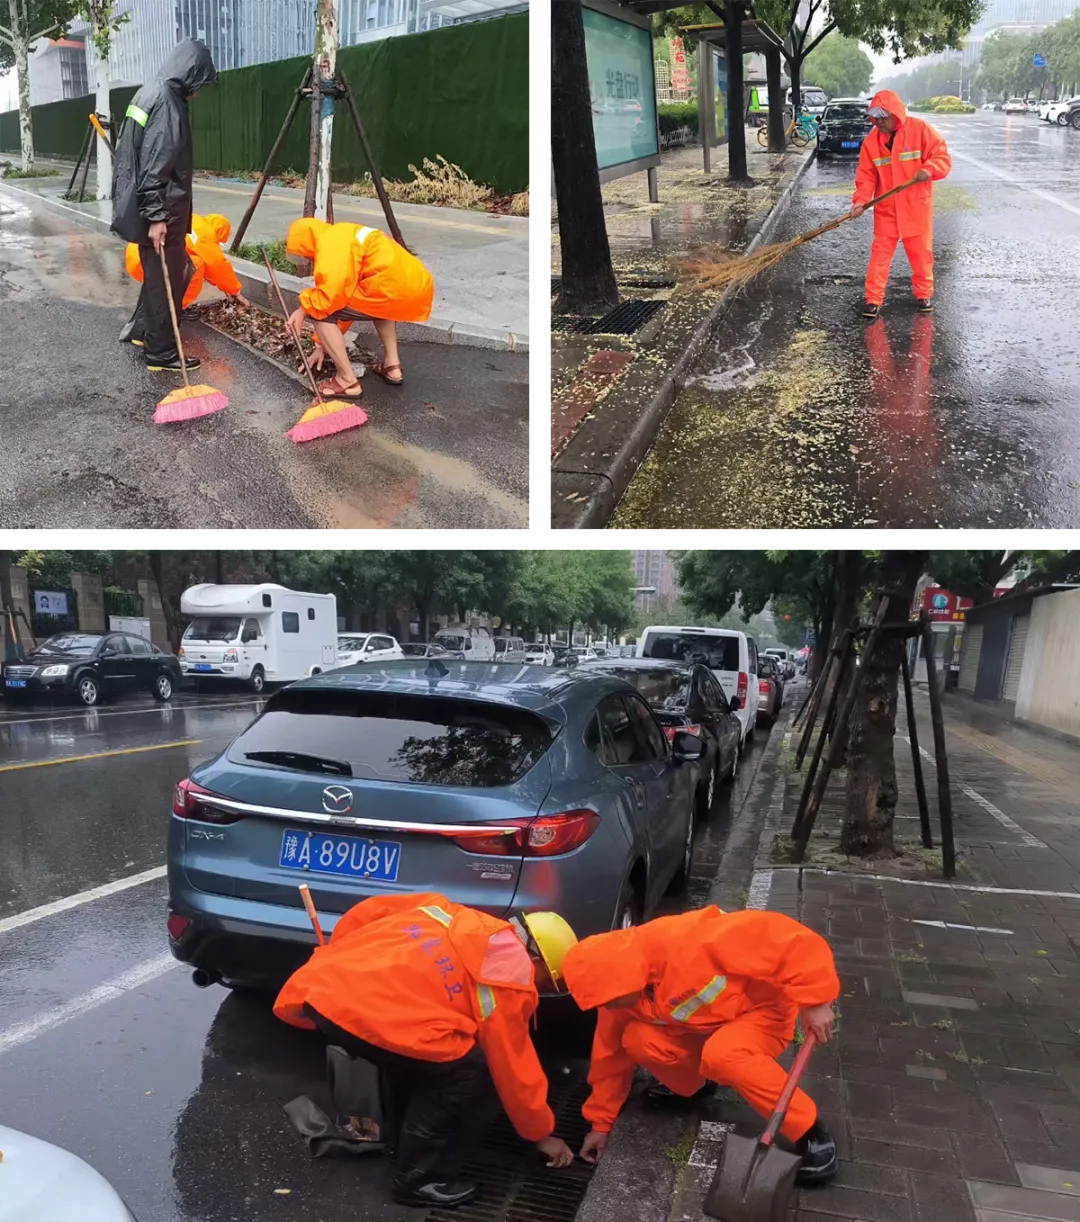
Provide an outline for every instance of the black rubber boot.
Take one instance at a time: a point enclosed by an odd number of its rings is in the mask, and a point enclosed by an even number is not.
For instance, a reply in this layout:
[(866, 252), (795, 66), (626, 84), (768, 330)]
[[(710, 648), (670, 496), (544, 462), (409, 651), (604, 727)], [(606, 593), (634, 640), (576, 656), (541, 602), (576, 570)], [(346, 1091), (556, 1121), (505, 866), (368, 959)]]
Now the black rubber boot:
[[(178, 355), (167, 360), (157, 360), (145, 357), (146, 366), (148, 370), (156, 372), (181, 372), (181, 363)], [(187, 357), (186, 366), (188, 373), (197, 370), (201, 367), (201, 361), (195, 357)]]
[(866, 319), (870, 320), (877, 319), (880, 315), (881, 309), (880, 305), (874, 304), (869, 302), (865, 302), (862, 311), (862, 316)]
[(405, 1205), (432, 1208), (454, 1209), (469, 1202), (477, 1195), (478, 1186), (475, 1182), (464, 1180), (433, 1181), (428, 1171), (415, 1169), (396, 1175), (392, 1183), (392, 1194), (396, 1202)]
[(690, 1109), (695, 1105), (711, 1097), (715, 1091), (715, 1083), (708, 1082), (691, 1096), (682, 1096), (672, 1091), (660, 1082), (654, 1082), (642, 1095), (646, 1107), (656, 1110), (669, 1110), (674, 1111)]
[(836, 1175), (838, 1164), (836, 1144), (823, 1125), (818, 1120), (796, 1144), (796, 1151), (802, 1159), (801, 1165), (796, 1174), (796, 1183), (802, 1185), (821, 1183), (831, 1179)]
[(934, 312), (934, 303), (933, 298), (917, 299), (917, 309), (919, 313), (928, 314)]

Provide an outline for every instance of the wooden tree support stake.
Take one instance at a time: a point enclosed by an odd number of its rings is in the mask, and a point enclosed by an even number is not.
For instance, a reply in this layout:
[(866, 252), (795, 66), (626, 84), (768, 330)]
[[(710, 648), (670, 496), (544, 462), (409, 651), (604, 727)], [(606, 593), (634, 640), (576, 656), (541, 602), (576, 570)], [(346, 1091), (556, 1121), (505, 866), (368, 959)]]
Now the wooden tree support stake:
[(929, 695), (935, 750), (939, 812), (941, 827), (943, 869), (944, 877), (952, 879), (956, 873), (955, 848), (950, 786), (944, 724), (940, 691), (938, 684), (933, 633), (928, 612), (921, 613), (923, 649), (927, 668)]
[(920, 821), (922, 846), (930, 850), (933, 846), (931, 826), (915, 717), (911, 671), (906, 647), (902, 657), (902, 668), (909, 739), (912, 755), (914, 778)]

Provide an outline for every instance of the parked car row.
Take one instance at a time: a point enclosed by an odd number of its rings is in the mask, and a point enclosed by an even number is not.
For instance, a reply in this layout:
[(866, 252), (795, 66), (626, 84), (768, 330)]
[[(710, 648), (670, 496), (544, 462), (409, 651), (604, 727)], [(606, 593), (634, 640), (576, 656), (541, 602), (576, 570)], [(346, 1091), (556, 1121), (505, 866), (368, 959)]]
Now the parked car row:
[(91, 709), (104, 697), (137, 692), (150, 693), (157, 701), (168, 701), (181, 683), (181, 667), (177, 657), (158, 648), (146, 638), (131, 633), (70, 631), (49, 637), (27, 653), (22, 661), (4, 662), (2, 668), (4, 695), (10, 701), (45, 696), (73, 699)]

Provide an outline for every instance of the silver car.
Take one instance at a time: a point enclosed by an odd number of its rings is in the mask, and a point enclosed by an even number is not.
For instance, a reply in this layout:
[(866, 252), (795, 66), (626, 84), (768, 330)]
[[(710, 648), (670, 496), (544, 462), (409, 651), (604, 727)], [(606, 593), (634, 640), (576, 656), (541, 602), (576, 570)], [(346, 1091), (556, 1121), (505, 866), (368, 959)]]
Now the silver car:
[(593, 671), (429, 659), (328, 672), (280, 690), (228, 748), (177, 784), (168, 841), (169, 939), (175, 957), (193, 966), (196, 983), (226, 982), (273, 988), (310, 953), (313, 936), (297, 887), (308, 882), (327, 932), (345, 910), (370, 895), (438, 890), (459, 902), (502, 916), (510, 910), (556, 910), (582, 937), (639, 921), (653, 912), (665, 892), (686, 885), (692, 851), (696, 766), (702, 740), (681, 730), (668, 737), (638, 690), (621, 678)]
[(134, 1216), (119, 1195), (99, 1173), (71, 1152), (24, 1133), (0, 1124), (0, 1222), (90, 1222), (135, 1222)]

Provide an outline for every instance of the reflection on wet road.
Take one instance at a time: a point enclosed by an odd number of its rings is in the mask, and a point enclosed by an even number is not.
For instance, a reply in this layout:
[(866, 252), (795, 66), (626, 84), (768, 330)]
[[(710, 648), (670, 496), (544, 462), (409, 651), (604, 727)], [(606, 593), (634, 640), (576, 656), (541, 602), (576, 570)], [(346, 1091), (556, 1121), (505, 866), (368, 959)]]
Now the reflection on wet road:
[[(982, 114), (933, 118), (953, 153), (953, 173), (935, 189), (936, 314), (916, 316), (906, 258), (898, 249), (882, 319), (867, 327), (858, 315), (873, 223), (855, 220), (794, 252), (776, 270), (747, 287), (717, 329), (613, 520), (618, 528), (678, 524), (693, 527), (1064, 527), (1080, 525), (1080, 345), (1077, 341), (1077, 278), (1080, 253), (1080, 134), (1029, 117)], [(854, 162), (831, 160), (813, 165), (772, 240), (785, 240), (840, 214), (850, 205)]]
[[(161, 876), (94, 899), (84, 892), (164, 863), (164, 839), (173, 783), (197, 760), (220, 750), (256, 713), (258, 701), (178, 697), (171, 711), (136, 701), (89, 713), (62, 709), (0, 710), (0, 760), (19, 765), (0, 775), (3, 838), (0, 850), (0, 1121), (74, 1150), (113, 1182), (140, 1219), (156, 1222), (225, 1222), (272, 1217), (307, 1222), (402, 1222), (422, 1216), (389, 1202), (390, 1169), (383, 1158), (312, 1160), (281, 1110), (290, 1099), (308, 1093), (326, 1106), (323, 1040), (275, 1020), (266, 998), (193, 987), (188, 971), (168, 959), (165, 932), (166, 881)], [(484, 1160), (491, 1193), (508, 1184), (523, 1204), (529, 1192), (582, 1192), (589, 1171), (581, 1164), (564, 1173), (546, 1171), (535, 1153), (510, 1133), (489, 1090), (479, 1098), (461, 1142), (466, 1161)], [(578, 1145), (585, 1132), (579, 1109), (585, 1091), (580, 1026), (571, 1039), (545, 1014), (538, 1037), (560, 1132)], [(689, 902), (703, 903), (733, 821), (737, 819), (767, 736), (761, 730), (734, 783), (718, 788), (714, 815), (699, 828)], [(70, 895), (74, 906), (37, 908)], [(198, 746), (174, 748), (167, 743), (198, 738)], [(12, 929), (13, 914), (24, 914), (24, 923)]]

